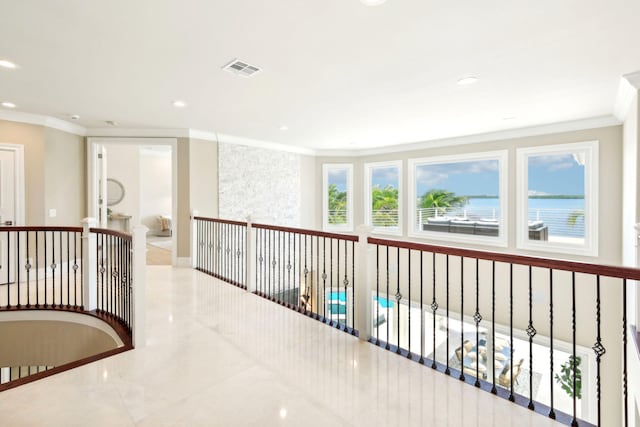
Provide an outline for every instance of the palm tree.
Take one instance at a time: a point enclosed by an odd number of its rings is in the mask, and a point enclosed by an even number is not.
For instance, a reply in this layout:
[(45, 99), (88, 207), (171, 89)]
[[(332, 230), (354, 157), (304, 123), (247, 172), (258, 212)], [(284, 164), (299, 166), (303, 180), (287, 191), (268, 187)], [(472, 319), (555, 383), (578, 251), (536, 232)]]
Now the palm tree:
[(445, 212), (447, 208), (458, 207), (462, 207), (466, 205), (468, 201), (468, 197), (464, 196), (456, 196), (455, 193), (441, 189), (433, 189), (423, 194), (420, 200), (420, 208), (430, 208), (434, 209), (434, 212), (443, 213)]
[(328, 190), (328, 202), (329, 220), (329, 224), (346, 224), (347, 196), (347, 191), (339, 191), (336, 184), (330, 184)]
[(374, 226), (393, 227), (398, 225), (398, 217), (397, 213), (398, 209), (398, 189), (397, 189), (391, 185), (387, 185), (383, 188), (376, 184), (372, 189), (371, 197), (372, 201), (372, 215), (373, 213), (372, 225)]

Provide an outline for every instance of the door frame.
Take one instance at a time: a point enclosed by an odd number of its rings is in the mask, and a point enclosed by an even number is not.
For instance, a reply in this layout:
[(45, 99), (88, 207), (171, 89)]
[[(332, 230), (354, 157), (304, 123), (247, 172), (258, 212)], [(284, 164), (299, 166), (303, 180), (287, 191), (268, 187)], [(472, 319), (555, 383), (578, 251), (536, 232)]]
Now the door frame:
[(173, 224), (172, 237), (172, 265), (177, 266), (178, 259), (177, 254), (177, 245), (179, 233), (178, 226), (178, 161), (177, 138), (156, 138), (134, 137), (87, 137), (87, 211), (88, 217), (98, 219), (98, 190), (99, 180), (97, 162), (97, 155), (103, 145), (131, 145), (135, 146), (162, 145), (171, 147), (172, 169), (171, 173), (172, 177), (172, 220)]
[(5, 143), (0, 143), (0, 150), (5, 151), (10, 151), (14, 153), (14, 221), (14, 225), (19, 226), (25, 225), (25, 196), (24, 153), (24, 145)]

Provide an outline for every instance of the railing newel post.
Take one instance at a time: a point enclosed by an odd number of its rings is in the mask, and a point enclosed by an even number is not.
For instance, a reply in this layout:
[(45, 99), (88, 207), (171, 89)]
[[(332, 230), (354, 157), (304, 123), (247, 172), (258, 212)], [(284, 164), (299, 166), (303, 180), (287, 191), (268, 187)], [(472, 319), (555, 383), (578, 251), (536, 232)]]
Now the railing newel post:
[(373, 230), (373, 227), (361, 224), (358, 228), (358, 235), (359, 239), (356, 245), (355, 270), (354, 297), (357, 309), (355, 319), (355, 327), (359, 332), (359, 336), (360, 340), (367, 341), (371, 338), (372, 331), (371, 312), (371, 289), (370, 284), (373, 279), (371, 272), (371, 267), (375, 265), (375, 261), (373, 247), (369, 248), (368, 239)]
[(83, 307), (85, 311), (94, 311), (97, 307), (97, 290), (96, 286), (97, 282), (97, 236), (89, 230), (97, 226), (97, 219), (89, 217), (82, 220), (83, 232), (82, 236), (83, 244), (82, 263), (83, 267), (82, 269)]
[(133, 346), (138, 348), (146, 346), (146, 299), (145, 295), (146, 291), (146, 235), (148, 228), (143, 225), (137, 225), (133, 227), (132, 234), (132, 287), (131, 291), (133, 302), (132, 336)]
[(195, 219), (199, 214), (199, 210), (192, 210), (191, 215), (191, 223), (190, 221), (191, 229), (191, 267), (195, 269), (198, 267), (198, 242), (197, 227), (197, 223)]

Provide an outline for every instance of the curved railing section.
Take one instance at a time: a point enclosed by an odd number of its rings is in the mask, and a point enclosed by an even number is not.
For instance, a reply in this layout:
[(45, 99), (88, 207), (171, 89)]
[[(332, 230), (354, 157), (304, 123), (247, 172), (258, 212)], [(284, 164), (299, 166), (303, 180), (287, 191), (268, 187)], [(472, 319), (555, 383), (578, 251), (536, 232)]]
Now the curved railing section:
[(104, 357), (133, 348), (133, 325), (134, 309), (132, 289), (133, 285), (133, 243), (131, 235), (107, 229), (90, 228), (88, 223), (83, 227), (52, 227), (0, 226), (0, 311), (31, 310), (52, 310), (71, 311), (97, 317), (110, 324), (125, 345), (115, 350), (64, 366), (49, 367), (45, 370), (31, 367), (9, 370), (8, 378), (13, 380), (17, 376), (16, 381), (0, 385), (1, 390), (71, 368)]
[(132, 253), (132, 238), (130, 234), (107, 229), (91, 228), (90, 230), (96, 237), (96, 312), (100, 315), (118, 321), (131, 333), (132, 329), (133, 309), (132, 282), (133, 278)]
[(84, 250), (82, 236), (84, 230), (80, 227), (18, 227), (2, 226), (0, 230), (0, 310), (28, 308), (35, 308), (84, 310), (83, 278), (83, 258)]

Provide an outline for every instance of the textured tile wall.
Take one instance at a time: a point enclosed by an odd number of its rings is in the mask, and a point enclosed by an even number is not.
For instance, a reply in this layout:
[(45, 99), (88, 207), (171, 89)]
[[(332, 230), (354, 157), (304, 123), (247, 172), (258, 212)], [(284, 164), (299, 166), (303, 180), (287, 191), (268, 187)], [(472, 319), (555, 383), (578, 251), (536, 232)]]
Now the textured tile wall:
[(253, 222), (295, 227), (300, 225), (300, 155), (234, 144), (219, 143), (219, 211), (222, 219), (245, 221), (250, 214)]

